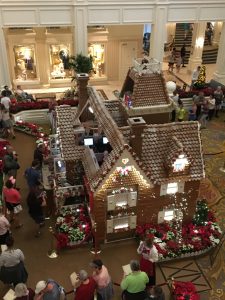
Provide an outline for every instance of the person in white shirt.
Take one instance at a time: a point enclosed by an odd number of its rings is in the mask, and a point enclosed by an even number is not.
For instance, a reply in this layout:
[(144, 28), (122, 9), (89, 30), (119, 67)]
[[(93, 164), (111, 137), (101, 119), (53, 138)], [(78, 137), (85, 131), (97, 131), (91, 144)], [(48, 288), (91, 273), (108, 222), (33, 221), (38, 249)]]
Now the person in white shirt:
[(9, 248), (1, 254), (0, 259), (0, 279), (3, 283), (8, 284), (13, 284), (14, 286), (19, 283), (23, 283), (27, 282), (28, 274), (24, 266), (24, 256), (23, 252), (19, 249), (13, 249), (14, 241), (14, 240), (10, 235), (6, 240), (6, 246)]
[(9, 236), (10, 234), (9, 232), (10, 224), (8, 220), (4, 215), (2, 211), (2, 209), (0, 206), (0, 245), (4, 245), (6, 244), (6, 240)]
[(194, 70), (192, 74), (192, 79), (191, 86), (193, 89), (194, 84), (198, 79), (198, 78), (200, 71), (201, 67), (199, 66), (198, 65), (197, 69)]
[(5, 109), (8, 110), (9, 110), (11, 103), (11, 102), (10, 98), (6, 96), (6, 91), (2, 91), (2, 95), (3, 97), (1, 99), (1, 104), (4, 105)]
[(209, 108), (208, 117), (210, 121), (214, 115), (216, 103), (216, 99), (212, 96), (214, 95), (210, 95), (208, 101), (208, 110)]
[(141, 271), (142, 271), (146, 272), (149, 278), (149, 286), (155, 286), (156, 282), (156, 277), (155, 264), (158, 260), (158, 251), (154, 245), (154, 235), (150, 234), (146, 236), (145, 241), (141, 241), (139, 246), (137, 250), (138, 254), (141, 254), (140, 267)]

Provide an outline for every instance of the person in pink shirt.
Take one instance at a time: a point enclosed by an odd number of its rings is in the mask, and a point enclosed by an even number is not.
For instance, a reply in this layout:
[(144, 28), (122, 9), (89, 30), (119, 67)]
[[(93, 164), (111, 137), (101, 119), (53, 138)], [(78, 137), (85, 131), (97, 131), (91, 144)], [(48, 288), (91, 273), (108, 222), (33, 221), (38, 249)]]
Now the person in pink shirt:
[(15, 179), (12, 177), (11, 177), (6, 181), (5, 186), (3, 189), (3, 196), (5, 203), (5, 205), (7, 209), (10, 213), (10, 222), (16, 221), (15, 222), (15, 224), (16, 228), (20, 228), (22, 225), (20, 222), (19, 217), (19, 213), (21, 209), (21, 196), (18, 190), (14, 188), (15, 183)]
[(95, 259), (91, 262), (90, 266), (93, 268), (93, 278), (95, 281), (97, 285), (97, 299), (100, 300), (109, 300), (113, 297), (114, 293), (111, 278), (106, 267), (104, 266), (102, 261), (99, 259)]

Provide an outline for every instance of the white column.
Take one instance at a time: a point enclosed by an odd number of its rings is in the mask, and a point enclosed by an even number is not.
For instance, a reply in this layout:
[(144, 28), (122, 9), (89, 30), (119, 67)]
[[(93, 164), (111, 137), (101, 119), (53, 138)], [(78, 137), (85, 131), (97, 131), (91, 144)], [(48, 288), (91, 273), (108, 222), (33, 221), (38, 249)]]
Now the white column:
[(220, 39), (218, 52), (216, 66), (216, 71), (213, 76), (214, 79), (222, 84), (224, 84), (225, 86), (225, 22), (223, 22), (221, 34)]
[(222, 29), (223, 23), (224, 22), (215, 22), (214, 29), (213, 42), (212, 40), (213, 45), (219, 45), (220, 37)]
[(168, 23), (166, 24), (167, 34), (167, 43), (171, 43), (173, 40), (175, 36), (176, 28), (176, 23)]
[(191, 72), (198, 66), (202, 64), (202, 56), (204, 44), (205, 37), (206, 23), (207, 22), (202, 22), (200, 23), (194, 24), (193, 35), (192, 40), (191, 55), (189, 59), (188, 67), (188, 71), (192, 71)]
[(74, 28), (74, 50), (76, 54), (81, 53), (84, 55), (87, 55), (88, 51), (87, 31), (87, 9), (82, 7), (77, 7), (79, 8), (73, 8), (75, 9), (74, 14)]
[(155, 20), (153, 25), (152, 26), (152, 30), (150, 44), (150, 56), (151, 58), (155, 58), (161, 62), (163, 61), (164, 51), (164, 44), (166, 41), (166, 37), (167, 31), (166, 33), (167, 13), (167, 8), (165, 7), (157, 7), (155, 11)]
[(46, 44), (46, 29), (44, 28), (35, 28), (36, 36), (36, 52), (37, 62), (40, 80), (40, 83), (42, 87), (49, 87), (50, 66), (49, 57), (49, 44)]
[(4, 28), (0, 27), (0, 44), (1, 42), (0, 51), (0, 86), (8, 85), (10, 87), (12, 86), (11, 83), (9, 68), (8, 60), (6, 43), (3, 29)]

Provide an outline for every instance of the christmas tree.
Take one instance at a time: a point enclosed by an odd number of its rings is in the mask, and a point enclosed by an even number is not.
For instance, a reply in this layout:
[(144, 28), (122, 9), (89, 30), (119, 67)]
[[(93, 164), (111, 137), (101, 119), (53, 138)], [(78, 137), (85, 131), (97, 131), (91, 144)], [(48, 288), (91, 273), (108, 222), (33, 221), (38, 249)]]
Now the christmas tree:
[(203, 88), (205, 86), (206, 80), (206, 67), (204, 66), (202, 66), (199, 73), (198, 78), (194, 85), (197, 88)]
[(198, 225), (205, 225), (205, 221), (206, 223), (208, 220), (208, 216), (209, 210), (206, 202), (204, 201), (206, 200), (199, 200), (198, 202), (197, 200), (196, 212), (193, 218), (193, 224)]

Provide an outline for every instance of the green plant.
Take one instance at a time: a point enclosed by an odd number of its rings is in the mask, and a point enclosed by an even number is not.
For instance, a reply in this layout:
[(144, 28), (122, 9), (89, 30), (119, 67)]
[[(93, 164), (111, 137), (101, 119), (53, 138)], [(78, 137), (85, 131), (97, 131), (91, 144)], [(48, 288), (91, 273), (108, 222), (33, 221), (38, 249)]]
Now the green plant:
[[(72, 70), (77, 73), (90, 73), (93, 69), (93, 63), (92, 65), (93, 60), (92, 56), (86, 56), (81, 53), (80, 53), (75, 56), (70, 56), (69, 59), (69, 68)], [(72, 77), (72, 81), (75, 80), (75, 77)]]

